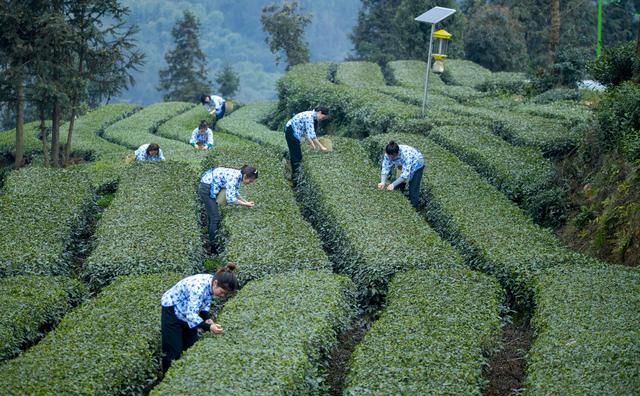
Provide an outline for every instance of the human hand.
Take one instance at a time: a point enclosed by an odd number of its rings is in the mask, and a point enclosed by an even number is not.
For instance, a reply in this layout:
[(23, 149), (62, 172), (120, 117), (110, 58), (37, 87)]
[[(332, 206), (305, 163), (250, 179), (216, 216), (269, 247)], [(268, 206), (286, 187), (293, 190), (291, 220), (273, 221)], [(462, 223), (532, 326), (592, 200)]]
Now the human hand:
[(320, 144), (320, 148), (321, 152), (327, 152), (328, 150), (327, 148), (321, 145)]
[(383, 190), (385, 186), (385, 183), (381, 183), (383, 182), (379, 183), (378, 182), (377, 187), (378, 189)]
[(247, 208), (251, 208), (255, 205), (253, 201), (249, 201), (248, 202), (247, 201), (245, 205)]
[(393, 184), (391, 184), (387, 186), (387, 190), (389, 191), (393, 191), (394, 189), (394, 188)]
[(210, 330), (212, 333), (219, 334), (223, 332), (223, 330), (222, 326), (212, 322), (210, 326)]
[(206, 324), (211, 325), (214, 323), (212, 319), (207, 319), (205, 322)]

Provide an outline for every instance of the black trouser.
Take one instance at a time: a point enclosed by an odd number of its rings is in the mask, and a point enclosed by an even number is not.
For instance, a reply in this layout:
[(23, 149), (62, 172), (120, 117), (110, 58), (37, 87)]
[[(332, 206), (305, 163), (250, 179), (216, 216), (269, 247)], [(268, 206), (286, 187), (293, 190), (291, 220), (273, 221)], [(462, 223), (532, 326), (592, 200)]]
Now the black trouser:
[(218, 224), (220, 220), (220, 214), (217, 202), (216, 200), (210, 197), (211, 184), (201, 183), (199, 184), (198, 193), (199, 197), (205, 207), (207, 213), (208, 223), (208, 231), (209, 241), (212, 248), (215, 246), (215, 237), (217, 232)]
[(300, 140), (296, 139), (293, 133), (293, 126), (285, 127), (285, 136), (288, 147), (290, 160), (292, 168), (292, 179), (295, 181), (302, 158), (302, 154)]
[[(420, 187), (424, 166), (416, 170), (413, 176), (409, 182), (409, 198), (411, 203), (414, 208), (418, 209), (419, 203), (419, 197)], [(401, 183), (398, 187), (400, 191), (404, 193), (405, 183)]]
[(173, 360), (180, 359), (182, 352), (191, 347), (196, 341), (198, 336), (196, 328), (190, 329), (187, 323), (177, 318), (174, 311), (174, 307), (163, 307), (161, 317), (161, 332), (163, 357), (162, 362), (163, 371), (166, 372), (170, 366)]

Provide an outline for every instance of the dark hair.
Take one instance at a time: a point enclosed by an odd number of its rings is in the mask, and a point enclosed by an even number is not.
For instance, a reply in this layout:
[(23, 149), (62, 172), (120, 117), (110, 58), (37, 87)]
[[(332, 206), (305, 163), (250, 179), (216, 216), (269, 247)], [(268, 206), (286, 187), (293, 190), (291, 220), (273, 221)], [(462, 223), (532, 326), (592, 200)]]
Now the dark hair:
[(385, 149), (385, 152), (389, 155), (397, 155), (399, 152), (399, 145), (393, 140), (389, 142)]
[(329, 108), (328, 108), (324, 106), (318, 106), (314, 108), (315, 113), (316, 112), (320, 112), (321, 114), (329, 116)]
[(251, 166), (245, 165), (240, 169), (242, 175), (247, 175), (250, 179), (254, 179), (254, 180), (258, 178), (258, 172), (256, 168)]
[(218, 287), (220, 287), (225, 290), (229, 292), (234, 292), (238, 290), (239, 286), (238, 281), (234, 272), (233, 272), (236, 268), (236, 264), (230, 263), (224, 267), (219, 268), (215, 275), (215, 280), (217, 280)]
[(210, 95), (202, 94), (200, 98), (201, 103), (204, 104), (206, 103), (206, 98), (209, 97), (210, 99)]
[(208, 124), (207, 124), (206, 120), (201, 120), (198, 128), (200, 129), (204, 128), (206, 129), (208, 128)]
[(148, 156), (149, 154), (150, 156), (150, 151), (158, 151), (159, 154), (160, 147), (159, 145), (155, 143), (151, 143), (147, 148), (146, 152)]

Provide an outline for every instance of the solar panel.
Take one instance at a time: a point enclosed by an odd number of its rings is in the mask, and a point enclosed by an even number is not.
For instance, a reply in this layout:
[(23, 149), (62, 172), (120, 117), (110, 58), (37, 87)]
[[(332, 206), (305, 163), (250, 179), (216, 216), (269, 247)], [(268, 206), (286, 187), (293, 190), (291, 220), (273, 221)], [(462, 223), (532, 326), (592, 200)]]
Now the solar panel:
[(448, 8), (440, 7), (434, 7), (416, 18), (414, 19), (417, 21), (426, 23), (435, 24), (441, 21), (456, 12), (456, 10)]

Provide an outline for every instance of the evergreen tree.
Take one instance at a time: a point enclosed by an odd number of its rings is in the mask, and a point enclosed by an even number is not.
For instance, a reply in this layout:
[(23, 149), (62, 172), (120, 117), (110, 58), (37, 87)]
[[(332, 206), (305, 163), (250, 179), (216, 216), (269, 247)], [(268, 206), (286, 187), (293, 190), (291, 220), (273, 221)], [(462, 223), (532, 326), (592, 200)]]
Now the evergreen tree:
[(527, 63), (526, 45), (522, 27), (512, 15), (508, 7), (492, 5), (487, 5), (476, 10), (469, 20), (468, 29), (465, 34), (465, 48), (466, 58), (494, 71), (512, 71), (521, 70), (523, 64)]
[[(428, 55), (428, 48), (431, 26), (427, 24), (416, 22), (415, 18), (435, 6), (458, 9), (458, 5), (455, 0), (363, 0), (357, 23), (350, 37), (353, 43), (357, 58), (379, 62), (400, 59), (426, 59)], [(464, 13), (458, 12), (441, 22), (436, 28), (443, 28), (453, 35), (453, 41), (448, 54), (452, 56), (463, 56), (463, 33), (465, 21)]]
[(206, 63), (206, 56), (200, 47), (199, 40), (200, 23), (196, 15), (189, 11), (185, 11), (181, 19), (177, 20), (171, 32), (176, 44), (175, 48), (167, 53), (165, 57), (167, 68), (160, 70), (160, 85), (157, 90), (166, 92), (163, 97), (165, 101), (193, 101), (203, 93), (209, 92), (211, 84), (207, 76)]
[(287, 64), (287, 69), (297, 64), (309, 62), (309, 52), (308, 43), (303, 40), (305, 27), (311, 22), (311, 16), (308, 14), (300, 14), (298, 11), (299, 4), (297, 0), (290, 3), (285, 1), (280, 8), (275, 4), (265, 6), (262, 10), (261, 21), (264, 31), (267, 35), (266, 41), (272, 53), (276, 55), (276, 64), (279, 64), (282, 59), (280, 53), (284, 52)]
[(239, 76), (234, 70), (230, 63), (226, 63), (223, 68), (221, 72), (216, 75), (216, 80), (215, 80), (218, 85), (218, 91), (222, 97), (228, 98), (232, 98), (236, 93), (239, 89), (240, 85)]

